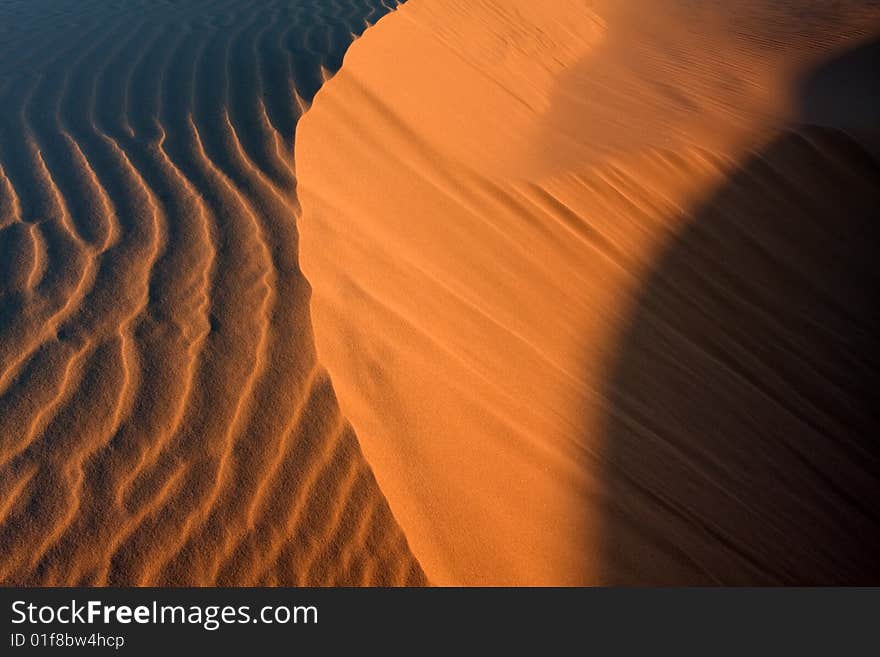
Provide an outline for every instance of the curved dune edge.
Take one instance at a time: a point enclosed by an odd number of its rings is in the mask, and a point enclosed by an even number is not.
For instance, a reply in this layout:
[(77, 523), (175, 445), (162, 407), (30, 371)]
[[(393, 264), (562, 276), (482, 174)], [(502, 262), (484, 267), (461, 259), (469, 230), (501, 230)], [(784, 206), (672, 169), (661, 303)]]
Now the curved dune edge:
[[(743, 11), (724, 13), (722, 3), (706, 3), (702, 12), (675, 0), (653, 3), (509, 0), (413, 0), (371, 28), (348, 52), (342, 69), (323, 89), (298, 125), (295, 154), (299, 176), (301, 264), (313, 288), (312, 317), (318, 352), (391, 507), (429, 579), (440, 584), (718, 583), (835, 582), (878, 578), (870, 553), (878, 534), (877, 455), (859, 441), (877, 427), (865, 404), (876, 378), (876, 362), (863, 361), (856, 383), (843, 384), (839, 370), (864, 343), (865, 316), (839, 313), (834, 286), (801, 283), (770, 300), (779, 321), (768, 321), (761, 289), (773, 290), (776, 280), (813, 281), (811, 240), (834, 244), (834, 208), (819, 201), (845, 188), (852, 216), (863, 220), (877, 205), (876, 166), (854, 141), (835, 130), (799, 129), (798, 82), (812, 67), (872, 35), (877, 9), (748, 3)], [(726, 322), (706, 324), (671, 296), (656, 309), (649, 295), (691, 229), (713, 213), (731, 219), (689, 246), (710, 287), (686, 280), (681, 293)], [(803, 217), (822, 226), (784, 241), (750, 222), (753, 217)], [(739, 252), (713, 254), (712, 245), (733, 235), (766, 258), (729, 270)], [(874, 273), (867, 250), (850, 240), (835, 251), (842, 263)], [(809, 326), (809, 308), (829, 312), (833, 336), (820, 339)], [(650, 306), (649, 326), (666, 327), (647, 344), (632, 327)], [(717, 393), (702, 409), (688, 406), (702, 385)], [(843, 294), (857, 307), (869, 298), (849, 286)], [(829, 124), (854, 134), (867, 127), (857, 115), (855, 125)], [(669, 385), (688, 393), (672, 398)], [(871, 539), (854, 546), (853, 534)]]
[(312, 347), (307, 284), (298, 267), (292, 139), (304, 102), (322, 82), (322, 68), (339, 66), (334, 55), (388, 8), (383, 0), (355, 0), (346, 3), (220, 0), (169, 3), (84, 0), (56, 10), (41, 2), (0, 7), (0, 101), (5, 109), (0, 117), (0, 584), (16, 585), (415, 585), (426, 581), (374, 478)]

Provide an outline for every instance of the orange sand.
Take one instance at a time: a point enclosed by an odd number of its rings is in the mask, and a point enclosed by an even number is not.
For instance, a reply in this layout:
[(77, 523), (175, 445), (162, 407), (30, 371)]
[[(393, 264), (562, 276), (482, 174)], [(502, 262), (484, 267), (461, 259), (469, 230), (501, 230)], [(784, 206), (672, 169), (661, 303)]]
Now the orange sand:
[[(862, 583), (880, 581), (880, 462), (876, 447), (876, 338), (877, 244), (870, 231), (880, 205), (880, 169), (863, 148), (873, 147), (878, 118), (867, 73), (845, 57), (879, 32), (880, 10), (866, 3), (774, 2), (578, 0), (412, 0), (366, 33), (347, 53), (342, 71), (323, 88), (296, 130), (302, 269), (313, 287), (312, 316), (318, 352), (386, 497), (427, 577), (439, 584), (736, 583)], [(814, 72), (823, 71), (852, 95), (827, 111), (816, 110)]]
[(340, 414), (330, 381), (314, 354), (308, 309), (309, 288), (298, 267), (292, 139), (307, 91), (319, 85), (329, 49), (339, 49), (383, 12), (380, 0), (347, 3), (218, 0), (171, 3), (84, 0), (71, 3), (7, 3), (0, 7), (0, 443), (0, 584), (84, 585), (337, 585), (419, 584), (425, 581), (345, 418)]
[(388, 0), (189, 0), (184, 3), (82, 1), (0, 3), (0, 583), (10, 585), (343, 585), (661, 583), (880, 583), (880, 458), (876, 447), (880, 325), (876, 225), (880, 185), (876, 65), (880, 10), (874, 2), (735, 0), (411, 0), (356, 40), (341, 70), (305, 109), (353, 38), (391, 9)]

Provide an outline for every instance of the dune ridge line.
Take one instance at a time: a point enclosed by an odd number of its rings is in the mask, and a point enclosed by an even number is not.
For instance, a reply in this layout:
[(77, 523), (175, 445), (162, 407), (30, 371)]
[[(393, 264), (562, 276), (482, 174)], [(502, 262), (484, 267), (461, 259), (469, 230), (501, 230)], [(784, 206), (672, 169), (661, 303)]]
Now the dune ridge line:
[[(876, 121), (870, 79), (846, 53), (877, 43), (877, 3), (715, 2), (595, 0), (412, 0), (364, 34), (298, 125), (295, 155), (299, 174), (301, 262), (314, 291), (311, 303), (317, 348), (391, 507), (429, 578), (440, 584), (755, 584), (848, 583), (880, 580), (873, 553), (880, 544), (880, 475), (872, 397), (878, 376), (872, 225), (877, 209)], [(831, 80), (842, 99), (830, 108), (814, 102), (812, 89)]]

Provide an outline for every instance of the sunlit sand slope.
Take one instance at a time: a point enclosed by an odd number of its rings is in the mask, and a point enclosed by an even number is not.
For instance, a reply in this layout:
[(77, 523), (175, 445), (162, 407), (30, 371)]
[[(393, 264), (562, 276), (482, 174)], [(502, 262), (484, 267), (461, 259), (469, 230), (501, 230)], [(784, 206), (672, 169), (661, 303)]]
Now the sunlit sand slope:
[(876, 444), (878, 285), (876, 222), (880, 198), (874, 73), (864, 60), (875, 58), (880, 9), (876, 3), (562, 0), (413, 0), (372, 29), (348, 51), (341, 73), (325, 86), (298, 127), (296, 150), (302, 207), (302, 264), (315, 293), (312, 303), (317, 348), (393, 511), (429, 578), (444, 584), (713, 583), (862, 583), (879, 581), (880, 461)]
[(159, 1), (36, 0), (0, 3), (0, 582), (6, 584), (419, 584), (425, 579), (389, 509), (314, 352), (308, 305), (310, 290), (298, 267), (293, 141), (296, 122), (328, 70), (335, 70), (355, 34), (389, 10), (382, 0)]

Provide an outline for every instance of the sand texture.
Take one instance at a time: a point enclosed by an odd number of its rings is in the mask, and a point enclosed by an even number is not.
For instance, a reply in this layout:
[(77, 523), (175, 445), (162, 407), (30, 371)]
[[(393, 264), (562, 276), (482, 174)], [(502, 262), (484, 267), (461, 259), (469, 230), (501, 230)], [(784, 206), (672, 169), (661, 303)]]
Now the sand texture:
[(389, 10), (381, 0), (114, 2), (103, 0), (30, 0), (0, 3), (0, 582), (7, 584), (269, 584), (418, 584), (426, 581), (384, 499), (348, 422), (340, 413), (328, 375), (315, 358), (309, 315), (309, 287), (298, 266), (293, 141), (297, 119), (353, 38)]
[(412, 0), (374, 27), (347, 52), (341, 72), (324, 86), (298, 126), (295, 151), (302, 207), (300, 259), (313, 289), (312, 314), (317, 350), (380, 486), (429, 580), (439, 584), (731, 584), (880, 583), (880, 450), (878, 446), (878, 210), (880, 206), (878, 55), (880, 4), (871, 2), (548, 0)]
[(849, 0), (409, 0), (42, 0), (0, 1), (0, 583), (7, 585), (287, 585), (880, 584), (880, 356), (880, 273), (877, 223), (880, 206), (880, 2)]

